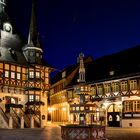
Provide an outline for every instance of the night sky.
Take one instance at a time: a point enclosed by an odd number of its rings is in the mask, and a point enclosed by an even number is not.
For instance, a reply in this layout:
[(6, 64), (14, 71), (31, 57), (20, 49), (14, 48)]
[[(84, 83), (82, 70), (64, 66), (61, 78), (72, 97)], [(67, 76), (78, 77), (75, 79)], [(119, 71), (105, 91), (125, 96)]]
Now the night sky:
[[(37, 6), (38, 25), (39, 31), (39, 35), (43, 46), (42, 47), (44, 50), (44, 57), (48, 63), (58, 69), (62, 69), (67, 66), (76, 62), (76, 59), (79, 53), (82, 52), (86, 55), (84, 56), (92, 55), (94, 59), (101, 57), (105, 55), (114, 53), (134, 46), (140, 44), (140, 0), (36, 0)], [(7, 12), (10, 17), (16, 26), (17, 30), (27, 39), (30, 18), (31, 6), (31, 0), (7, 0)]]

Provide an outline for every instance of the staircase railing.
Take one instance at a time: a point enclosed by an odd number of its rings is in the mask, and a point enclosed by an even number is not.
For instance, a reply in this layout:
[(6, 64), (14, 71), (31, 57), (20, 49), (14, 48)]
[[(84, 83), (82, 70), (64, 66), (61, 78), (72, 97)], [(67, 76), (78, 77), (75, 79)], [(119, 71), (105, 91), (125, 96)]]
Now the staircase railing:
[(35, 122), (38, 128), (39, 126), (40, 128), (41, 121), (39, 116), (35, 114), (33, 116)]
[(9, 119), (6, 114), (0, 106), (0, 113), (4, 119), (7, 124), (8, 126), (9, 124)]
[(12, 111), (10, 114), (13, 119), (13, 127), (20, 128), (21, 125), (20, 124), (21, 119), (20, 118), (14, 109), (12, 107), (11, 111)]
[(23, 109), (21, 108), (20, 110), (23, 117), (24, 115), (24, 121), (26, 129), (28, 126), (28, 129), (31, 125), (31, 121), (29, 116), (27, 115), (25, 115), (25, 113)]

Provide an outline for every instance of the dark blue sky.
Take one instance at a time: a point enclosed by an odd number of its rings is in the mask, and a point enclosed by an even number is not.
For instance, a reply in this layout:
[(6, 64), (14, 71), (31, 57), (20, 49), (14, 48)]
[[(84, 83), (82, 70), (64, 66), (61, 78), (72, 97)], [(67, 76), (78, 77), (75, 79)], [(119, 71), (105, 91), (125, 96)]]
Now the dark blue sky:
[[(50, 64), (59, 69), (63, 69), (66, 65), (67, 66), (76, 62), (76, 58), (81, 51), (86, 55), (92, 55), (94, 59), (98, 58), (105, 55), (114, 53), (134, 46), (140, 44), (140, 0), (36, 0), (37, 4), (39, 31), (40, 37), (43, 45), (44, 53), (44, 57)], [(27, 38), (30, 14), (31, 0), (7, 0), (7, 4), (8, 14), (15, 23), (17, 29)]]

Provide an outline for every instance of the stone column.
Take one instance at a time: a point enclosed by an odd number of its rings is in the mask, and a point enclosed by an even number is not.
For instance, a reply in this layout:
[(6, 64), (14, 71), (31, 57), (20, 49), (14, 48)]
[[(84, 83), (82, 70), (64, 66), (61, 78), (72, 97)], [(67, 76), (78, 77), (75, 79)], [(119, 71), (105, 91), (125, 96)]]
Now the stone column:
[(22, 115), (21, 120), (21, 129), (25, 128), (24, 127), (24, 117)]
[(10, 115), (9, 122), (9, 129), (12, 129), (13, 127), (13, 120), (11, 116)]
[(31, 128), (34, 128), (34, 119), (35, 118), (31, 117)]
[(41, 128), (44, 128), (46, 124), (46, 117), (47, 116), (43, 115), (41, 117)]

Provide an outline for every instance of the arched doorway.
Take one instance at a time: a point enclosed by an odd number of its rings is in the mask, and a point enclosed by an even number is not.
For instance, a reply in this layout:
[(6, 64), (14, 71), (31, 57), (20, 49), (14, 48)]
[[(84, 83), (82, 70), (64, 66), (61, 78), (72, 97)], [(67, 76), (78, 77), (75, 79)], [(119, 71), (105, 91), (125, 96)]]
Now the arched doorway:
[(113, 127), (120, 127), (120, 111), (118, 105), (114, 104), (112, 104), (108, 107), (107, 114), (108, 126)]

